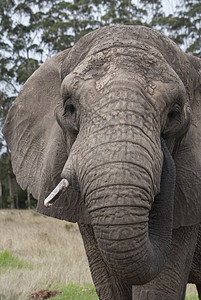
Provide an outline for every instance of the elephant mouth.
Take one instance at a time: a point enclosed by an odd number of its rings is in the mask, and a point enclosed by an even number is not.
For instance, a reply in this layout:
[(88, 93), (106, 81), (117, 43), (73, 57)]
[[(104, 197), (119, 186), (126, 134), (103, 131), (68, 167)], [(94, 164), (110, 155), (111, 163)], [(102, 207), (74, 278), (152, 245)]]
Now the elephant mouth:
[(44, 201), (44, 206), (47, 207), (51, 207), (56, 201), (59, 197), (61, 195), (68, 189), (69, 185), (69, 183), (67, 179), (62, 179), (52, 192), (48, 195)]

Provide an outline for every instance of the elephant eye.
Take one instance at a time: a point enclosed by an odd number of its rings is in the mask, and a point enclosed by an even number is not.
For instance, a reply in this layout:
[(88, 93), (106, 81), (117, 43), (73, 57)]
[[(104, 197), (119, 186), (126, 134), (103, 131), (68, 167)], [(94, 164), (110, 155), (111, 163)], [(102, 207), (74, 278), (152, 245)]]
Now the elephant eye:
[(175, 119), (176, 118), (180, 116), (181, 110), (180, 106), (177, 104), (176, 104), (168, 114), (168, 118), (170, 121)]
[(182, 113), (181, 115), (182, 110), (181, 106), (179, 104), (175, 104), (171, 109), (167, 115), (167, 118), (165, 126), (163, 130), (162, 131), (162, 135), (164, 138), (168, 138), (169, 137), (177, 134), (178, 133), (182, 126)]
[(64, 116), (68, 115), (68, 114), (72, 115), (75, 114), (76, 110), (75, 106), (72, 104), (66, 104), (64, 107)]
[(75, 113), (76, 110), (74, 105), (72, 104), (68, 104), (70, 105), (67, 105), (66, 109), (68, 112), (72, 114)]

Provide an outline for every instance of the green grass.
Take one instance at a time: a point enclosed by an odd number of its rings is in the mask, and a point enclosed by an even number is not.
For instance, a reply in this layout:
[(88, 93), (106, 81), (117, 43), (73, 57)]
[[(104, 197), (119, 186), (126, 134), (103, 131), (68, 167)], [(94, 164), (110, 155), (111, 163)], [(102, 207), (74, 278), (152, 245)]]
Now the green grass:
[(98, 297), (95, 290), (94, 286), (89, 284), (88, 285), (70, 284), (65, 286), (58, 285), (60, 286), (53, 286), (48, 290), (52, 290), (56, 289), (60, 291), (61, 293), (51, 299), (58, 300), (98, 300)]
[(8, 250), (3, 250), (5, 251), (0, 252), (0, 272), (3, 269), (20, 269), (24, 268), (28, 269), (32, 269), (32, 268), (31, 264), (29, 264), (13, 256)]
[[(68, 284), (70, 285), (62, 286), (53, 286), (50, 288), (48, 289), (52, 290), (56, 289), (62, 292), (55, 297), (54, 297), (51, 299), (58, 300), (98, 300), (98, 297), (96, 293), (95, 288), (93, 285), (82, 285), (84, 286), (77, 284)], [(187, 300), (198, 300), (198, 297), (196, 296), (188, 296), (184, 299)]]

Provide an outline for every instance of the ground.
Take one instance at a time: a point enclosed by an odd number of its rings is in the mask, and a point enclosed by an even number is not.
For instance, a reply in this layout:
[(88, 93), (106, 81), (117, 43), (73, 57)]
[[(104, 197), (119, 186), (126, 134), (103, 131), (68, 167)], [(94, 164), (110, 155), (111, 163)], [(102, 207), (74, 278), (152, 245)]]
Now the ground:
[[(16, 299), (23, 300), (27, 298), (31, 293), (44, 289), (48, 289), (52, 284), (59, 284), (66, 285), (70, 283), (74, 283), (87, 284), (92, 282), (87, 260), (82, 241), (77, 225), (40, 215), (33, 210), (0, 210), (0, 253), (7, 251), (10, 254), (16, 259), (15, 264), (5, 264), (3, 267), (0, 260), (0, 300), (12, 300)], [(187, 295), (196, 295), (195, 287), (192, 285), (188, 287)]]

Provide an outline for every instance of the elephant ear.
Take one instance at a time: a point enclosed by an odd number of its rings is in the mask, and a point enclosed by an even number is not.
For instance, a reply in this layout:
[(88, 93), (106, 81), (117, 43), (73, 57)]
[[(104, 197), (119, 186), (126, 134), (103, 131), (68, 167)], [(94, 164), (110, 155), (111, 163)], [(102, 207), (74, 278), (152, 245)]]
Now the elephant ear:
[(52, 207), (48, 208), (44, 207), (43, 202), (47, 195), (54, 189), (61, 179), (61, 173), (68, 156), (70, 149), (68, 135), (64, 137), (63, 132), (56, 120), (54, 112), (60, 101), (61, 70), (64, 59), (67, 60), (70, 49), (68, 49), (48, 59), (37, 71), (36, 70), (24, 85), (8, 114), (3, 130), (8, 146), (11, 150), (12, 166), (18, 182), (23, 189), (27, 188), (38, 201), (37, 211), (46, 215), (73, 222), (89, 223), (89, 215), (77, 189), (72, 187), (64, 194), (60, 197)]
[(192, 94), (190, 101), (190, 105), (192, 113), (192, 118), (190, 127), (186, 135), (183, 139), (174, 157), (176, 166), (177, 176), (175, 194), (174, 224), (174, 229), (183, 226), (189, 226), (197, 224), (201, 222), (201, 59), (188, 55), (189, 60), (191, 65), (188, 69), (188, 73), (190, 76), (187, 83), (190, 87), (189, 95)]

